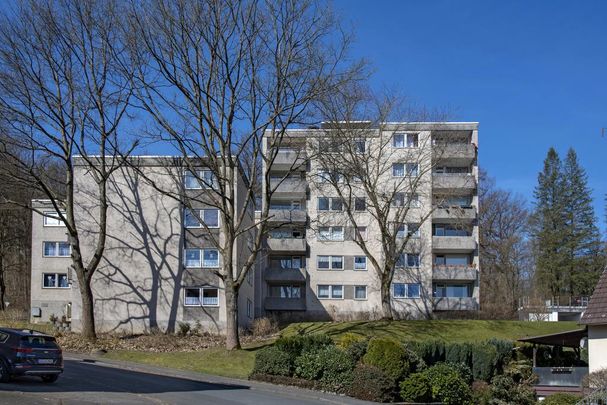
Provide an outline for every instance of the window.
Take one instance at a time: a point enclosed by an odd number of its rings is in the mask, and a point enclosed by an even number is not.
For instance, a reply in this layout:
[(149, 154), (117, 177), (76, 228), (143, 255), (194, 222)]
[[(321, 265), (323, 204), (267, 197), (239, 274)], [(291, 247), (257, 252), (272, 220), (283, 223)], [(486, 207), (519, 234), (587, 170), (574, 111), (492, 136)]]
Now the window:
[(366, 300), (367, 298), (367, 287), (365, 286), (355, 286), (354, 289), (354, 299), (357, 300)]
[(472, 290), (471, 285), (467, 284), (433, 284), (433, 297), (460, 298), (472, 297)]
[(323, 169), (319, 169), (318, 172), (319, 183), (327, 183), (331, 181), (331, 173), (329, 170)]
[(327, 241), (344, 241), (344, 230), (343, 226), (334, 226), (332, 227), (320, 227), (319, 229), (318, 240)]
[(185, 250), (185, 267), (188, 268), (215, 268), (219, 267), (219, 254), (217, 249), (192, 249), (190, 248)]
[(185, 289), (184, 298), (184, 305), (187, 306), (200, 306), (201, 304), (200, 295), (201, 291), (200, 288), (187, 288)]
[(420, 267), (420, 255), (418, 254), (406, 253), (402, 253), (398, 258), (396, 262), (396, 267), (400, 267), (401, 268), (405, 267), (412, 268), (416, 268)]
[(274, 239), (300, 239), (304, 237), (304, 233), (299, 229), (285, 228), (280, 229), (274, 229), (270, 231), (269, 236)]
[(419, 137), (417, 133), (411, 133), (405, 134), (401, 133), (397, 133), (393, 135), (392, 147), (397, 148), (418, 148), (418, 139)]
[(366, 198), (362, 197), (356, 197), (354, 200), (354, 207), (355, 211), (365, 211), (366, 209)]
[(286, 269), (299, 269), (305, 267), (305, 259), (300, 256), (279, 256), (275, 257), (270, 257), (270, 264), (271, 268)]
[(421, 205), (419, 200), (419, 196), (416, 194), (410, 194), (398, 192), (394, 194), (392, 202), (392, 207), (403, 207), (407, 205), (413, 208), (419, 208)]
[(217, 189), (217, 180), (215, 174), (210, 170), (201, 170), (196, 172), (186, 171), (184, 175), (184, 185), (185, 189)]
[[(184, 223), (186, 228), (202, 228), (204, 224), (208, 228), (219, 228), (219, 209), (208, 209), (192, 210), (186, 209), (184, 216)], [(203, 223), (200, 222), (201, 219)]]
[(471, 260), (470, 256), (466, 255), (437, 255), (434, 259), (434, 264), (440, 266), (458, 266), (463, 267), (471, 265)]
[(354, 141), (354, 152), (357, 153), (361, 154), (365, 153), (366, 149), (366, 144), (365, 139), (357, 139), (355, 140)]
[(271, 285), (269, 288), (269, 293), (270, 297), (277, 298), (301, 298), (301, 287), (297, 285)]
[(336, 197), (318, 197), (318, 211), (343, 211), (343, 202), (340, 198)]
[(392, 166), (392, 176), (395, 177), (404, 177), (405, 173), (405, 164), (403, 163), (394, 163)]
[(71, 245), (67, 242), (43, 242), (43, 257), (69, 257), (71, 253)]
[(366, 270), (367, 268), (367, 257), (365, 256), (355, 256), (354, 259), (354, 270)]
[(69, 288), (69, 282), (67, 274), (63, 273), (43, 273), (43, 288)]
[[(59, 215), (57, 212), (53, 211), (48, 211), (43, 213), (44, 217), (43, 218), (43, 226), (53, 227), (56, 226), (60, 227), (65, 226), (64, 222), (58, 217)], [(65, 212), (61, 212), (62, 215), (65, 215)]]
[(205, 287), (203, 288), (186, 288), (184, 294), (184, 306), (219, 306), (218, 293), (218, 288), (209, 288)]
[(339, 270), (343, 270), (343, 256), (338, 256), (319, 255), (317, 258), (317, 269)]
[(200, 189), (202, 188), (195, 174), (190, 171), (186, 171), (184, 175), (184, 185), (185, 189)]
[(393, 283), (393, 298), (420, 298), (420, 283)]
[(343, 285), (317, 285), (317, 295), (319, 299), (343, 299)]
[(219, 305), (218, 294), (218, 289), (216, 288), (203, 288), (202, 291), (202, 305), (205, 306), (217, 306)]
[(412, 238), (420, 238), (420, 224), (408, 223), (410, 224), (395, 224), (396, 236), (398, 238), (405, 238), (406, 235)]
[(418, 176), (419, 168), (418, 164), (414, 163), (407, 163), (406, 166), (406, 172), (408, 176), (410, 176), (414, 177)]
[(471, 230), (468, 228), (463, 228), (459, 226), (451, 224), (433, 224), (433, 236), (471, 236)]
[(251, 300), (249, 299), (247, 299), (247, 306), (246, 310), (247, 316), (250, 320), (251, 319), (253, 318), (253, 304)]
[(365, 226), (360, 226), (356, 228), (357, 233), (357, 237), (359, 240), (360, 241), (366, 241), (367, 239), (367, 227)]

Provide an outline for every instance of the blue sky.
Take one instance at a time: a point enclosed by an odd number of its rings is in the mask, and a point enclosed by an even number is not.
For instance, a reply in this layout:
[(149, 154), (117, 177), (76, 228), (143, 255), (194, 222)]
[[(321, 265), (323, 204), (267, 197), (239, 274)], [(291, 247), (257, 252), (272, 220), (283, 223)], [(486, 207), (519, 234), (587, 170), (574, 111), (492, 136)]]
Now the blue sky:
[(530, 199), (548, 147), (554, 146), (563, 158), (570, 145), (575, 148), (582, 164), (587, 171), (595, 202), (596, 213), (604, 230), (604, 197), (607, 192), (607, 135), (601, 138), (601, 128), (607, 127), (607, 1), (428, 1), (335, 0), (334, 7), (343, 19), (345, 25), (357, 33), (352, 56), (368, 58), (375, 71), (373, 82), (375, 87), (396, 87), (403, 94), (424, 106), (449, 109), (457, 121), (480, 121), (479, 138), (479, 164), (495, 177), (499, 186), (515, 191)]

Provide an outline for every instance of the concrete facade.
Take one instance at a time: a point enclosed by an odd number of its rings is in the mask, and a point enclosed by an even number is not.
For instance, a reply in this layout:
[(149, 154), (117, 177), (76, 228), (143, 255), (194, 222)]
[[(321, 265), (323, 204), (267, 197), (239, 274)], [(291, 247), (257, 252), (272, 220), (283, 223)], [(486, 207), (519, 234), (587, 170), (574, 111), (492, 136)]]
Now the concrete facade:
[[(261, 262), (257, 293), (261, 298), (256, 313), (284, 317), (290, 320), (325, 319), (341, 320), (378, 318), (381, 314), (380, 278), (367, 257), (363, 270), (360, 257), (365, 255), (355, 240), (355, 230), (344, 212), (319, 210), (320, 197), (328, 197), (330, 206), (337, 193), (332, 185), (323, 184), (318, 174), (322, 169), (318, 143), (330, 136), (332, 131), (322, 128), (290, 130), (272, 166), (266, 168), (270, 173), (270, 187), (275, 188), (270, 204), (271, 220), (281, 231), (271, 231), (267, 240), (267, 250)], [(394, 162), (403, 162), (407, 156), (416, 155), (420, 166), (432, 170), (420, 170), (418, 184), (413, 192), (419, 196), (419, 207), (412, 207), (407, 213), (407, 222), (420, 224), (419, 237), (410, 240), (406, 250), (419, 252), (419, 266), (396, 269), (391, 289), (392, 303), (396, 318), (423, 319), (438, 311), (473, 311), (479, 309), (478, 210), (478, 166), (477, 161), (478, 123), (387, 123), (380, 130), (363, 135), (367, 153), (386, 154), (372, 157), (388, 167)], [(383, 260), (379, 225), (370, 212), (355, 213), (357, 226), (366, 226), (366, 242), (373, 256)], [(416, 140), (413, 147), (386, 149), (382, 142), (402, 134)], [(394, 184), (393, 172), (379, 174), (378, 184)], [(321, 225), (324, 232), (332, 232), (337, 228), (337, 241), (320, 235)], [(326, 261), (336, 260), (336, 269), (321, 269)], [(452, 196), (447, 203), (436, 203), (438, 194)], [(412, 297), (402, 297), (403, 290), (412, 291)], [(336, 153), (334, 160), (344, 156)]]
[[(216, 229), (192, 228), (185, 225), (185, 208), (178, 198), (159, 192), (150, 182), (163, 190), (175, 190), (175, 196), (182, 190), (194, 209), (214, 209), (204, 202), (209, 189), (183, 189), (184, 169), (170, 159), (146, 157), (138, 159), (138, 170), (126, 167), (114, 173), (108, 192), (109, 207), (106, 246), (103, 259), (93, 279), (92, 286), (95, 299), (96, 327), (100, 331), (123, 331), (137, 333), (155, 330), (175, 330), (179, 322), (198, 323), (209, 332), (221, 332), (225, 330), (226, 318), (224, 285), (214, 271), (222, 262), (222, 258), (213, 256), (216, 248), (224, 243), (221, 218)], [(39, 258), (40, 249), (36, 247), (32, 251), (32, 308), (41, 308), (41, 316), (32, 316), (32, 321), (47, 321), (50, 314), (60, 315), (59, 310), (67, 303), (71, 303), (72, 329), (78, 331), (81, 326), (81, 301), (76, 275), (69, 271), (70, 288), (39, 288), (41, 274), (49, 269), (56, 271), (69, 267), (71, 258)], [(98, 208), (97, 188), (84, 166), (76, 166), (76, 213), (85, 261), (93, 254), (97, 236), (95, 232)], [(239, 325), (246, 327), (253, 317), (255, 276), (251, 275), (241, 288), (239, 298)], [(34, 213), (33, 236), (34, 247), (48, 240), (67, 240), (64, 228), (42, 227), (40, 215)], [(237, 204), (241, 208), (244, 203), (245, 178), (237, 174), (235, 187)], [(234, 255), (234, 266), (239, 266), (244, 259), (246, 237), (238, 239)], [(198, 264), (191, 260), (186, 262), (186, 248), (199, 252)], [(211, 259), (203, 260), (208, 249)], [(252, 221), (254, 213), (251, 209), (248, 221)]]

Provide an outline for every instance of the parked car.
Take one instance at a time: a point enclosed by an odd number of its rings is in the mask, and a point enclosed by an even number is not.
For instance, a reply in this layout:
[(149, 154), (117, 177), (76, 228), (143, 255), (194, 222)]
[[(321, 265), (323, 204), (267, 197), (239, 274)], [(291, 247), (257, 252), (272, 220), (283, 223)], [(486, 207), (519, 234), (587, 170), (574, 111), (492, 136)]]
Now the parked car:
[(44, 382), (49, 383), (55, 382), (63, 371), (63, 362), (62, 351), (54, 337), (34, 330), (23, 330), (7, 328), (0, 328), (0, 382), (8, 382), (12, 376), (27, 375), (40, 376)]

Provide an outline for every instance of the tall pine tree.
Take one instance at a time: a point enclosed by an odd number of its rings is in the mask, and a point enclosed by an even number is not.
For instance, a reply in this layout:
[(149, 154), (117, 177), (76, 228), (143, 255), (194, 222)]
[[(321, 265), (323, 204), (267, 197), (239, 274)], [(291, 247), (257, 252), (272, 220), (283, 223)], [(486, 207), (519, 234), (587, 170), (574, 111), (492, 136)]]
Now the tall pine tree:
[(566, 288), (568, 293), (572, 295), (591, 295), (605, 264), (605, 260), (601, 237), (594, 210), (586, 172), (580, 165), (575, 150), (570, 148), (564, 163), (563, 170), (564, 200), (563, 206), (564, 210), (566, 230), (563, 240), (563, 245), (566, 252)]
[(554, 148), (550, 148), (544, 163), (543, 171), (538, 174), (538, 184), (534, 190), (535, 202), (535, 210), (531, 220), (531, 231), (535, 254), (535, 272), (536, 286), (542, 293), (557, 297), (565, 290), (567, 279), (566, 251), (563, 247), (563, 236), (566, 230), (564, 218), (564, 188), (562, 172), (562, 164), (557, 152)]

